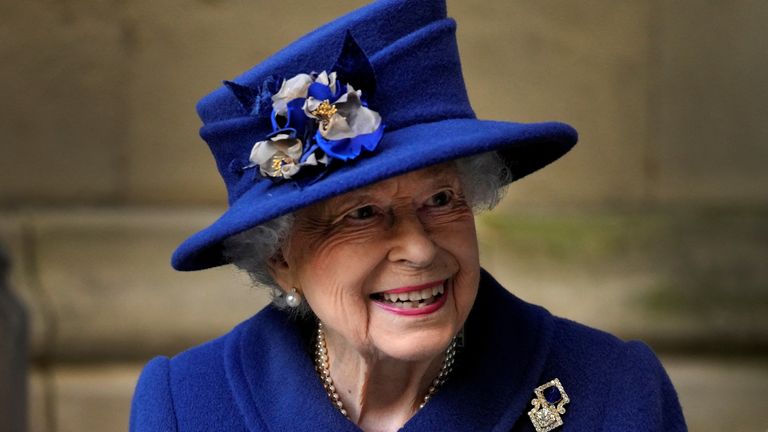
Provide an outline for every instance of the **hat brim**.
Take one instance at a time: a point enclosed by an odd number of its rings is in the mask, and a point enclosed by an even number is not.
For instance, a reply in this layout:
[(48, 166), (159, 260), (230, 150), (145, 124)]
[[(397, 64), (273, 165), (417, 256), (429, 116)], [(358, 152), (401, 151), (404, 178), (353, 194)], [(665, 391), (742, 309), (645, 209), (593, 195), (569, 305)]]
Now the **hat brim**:
[(558, 159), (572, 148), (577, 140), (577, 132), (569, 125), (557, 122), (535, 123), (530, 124), (469, 119), (449, 119), (431, 123), (422, 123), (385, 133), (375, 153), (361, 157), (337, 169), (317, 182), (301, 187), (298, 182), (286, 181), (278, 184), (267, 180), (255, 182), (253, 187), (242, 195), (219, 219), (181, 244), (173, 254), (172, 265), (177, 270), (190, 271), (219, 266), (228, 263), (222, 252), (222, 242), (227, 238), (267, 221), (323, 200), (385, 179), (440, 163), (490, 151), (498, 151), (512, 172), (512, 181), (516, 181)]

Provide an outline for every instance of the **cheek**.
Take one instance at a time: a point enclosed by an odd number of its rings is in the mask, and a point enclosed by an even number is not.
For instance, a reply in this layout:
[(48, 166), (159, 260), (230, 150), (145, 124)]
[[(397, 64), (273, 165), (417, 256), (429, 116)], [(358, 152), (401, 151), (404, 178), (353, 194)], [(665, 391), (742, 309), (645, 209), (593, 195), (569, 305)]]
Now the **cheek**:
[(480, 276), (479, 252), (474, 222), (472, 217), (454, 225), (451, 230), (447, 230), (440, 235), (442, 248), (449, 252), (457, 262), (459, 269), (454, 281), (455, 285), (453, 295), (456, 312), (460, 319), (466, 319), (477, 295)]
[(455, 258), (462, 271), (468, 271), (479, 266), (479, 254), (476, 231), (473, 217), (471, 213), (461, 217), (449, 224), (434, 226), (431, 231), (434, 239), (437, 244)]
[(366, 286), (369, 277), (380, 262), (377, 251), (368, 244), (359, 244), (331, 239), (318, 245), (314, 252), (302, 255), (304, 261), (299, 267), (295, 276), (309, 305), (320, 320), (324, 322), (329, 332), (336, 332), (355, 345), (365, 346), (368, 339), (369, 313), (366, 294)]
[(478, 290), (480, 276), (479, 265), (469, 268), (463, 268), (455, 280), (454, 290), (453, 294), (457, 315), (461, 321), (466, 319), (474, 303)]

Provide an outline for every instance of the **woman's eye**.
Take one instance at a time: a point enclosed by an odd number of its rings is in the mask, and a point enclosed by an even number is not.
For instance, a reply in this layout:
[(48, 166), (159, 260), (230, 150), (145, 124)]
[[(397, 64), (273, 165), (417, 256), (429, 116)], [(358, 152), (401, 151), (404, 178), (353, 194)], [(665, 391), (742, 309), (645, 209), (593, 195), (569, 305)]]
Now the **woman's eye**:
[(427, 206), (432, 207), (441, 207), (447, 205), (452, 201), (453, 197), (450, 191), (441, 191), (431, 196), (427, 202)]
[(367, 205), (353, 210), (347, 214), (347, 218), (348, 217), (355, 220), (363, 220), (368, 219), (376, 215), (376, 210), (374, 206), (370, 205)]

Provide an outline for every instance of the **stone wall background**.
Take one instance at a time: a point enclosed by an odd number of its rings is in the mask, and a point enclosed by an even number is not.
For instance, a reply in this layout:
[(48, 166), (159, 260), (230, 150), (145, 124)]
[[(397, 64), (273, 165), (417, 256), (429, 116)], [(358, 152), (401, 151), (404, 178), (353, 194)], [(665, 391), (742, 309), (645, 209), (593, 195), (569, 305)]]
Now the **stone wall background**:
[[(659, 352), (679, 391), (691, 431), (754, 431), (768, 428), (763, 395), (768, 385), (768, 174), (768, 46), (765, 42), (768, 2), (742, 0), (727, 2), (678, 1), (502, 1), (473, 2), (449, 0), (449, 13), (459, 21), (458, 37), (470, 97), (479, 117), (520, 121), (563, 120), (576, 126), (582, 136), (575, 150), (546, 170), (513, 185), (500, 209), (479, 219), (483, 261), (512, 291), (561, 315), (631, 338), (643, 338)], [(224, 204), (224, 192), (207, 149), (198, 136), (194, 103), (224, 79), (230, 79), (315, 26), (365, 3), (351, 0), (285, 1), (281, 2), (202, 0), (32, 0), (0, 3), (0, 238), (13, 257), (12, 284), (31, 312), (29, 430), (45, 432), (125, 430), (131, 394), (140, 366), (153, 355), (174, 353), (222, 333), (260, 308), (267, 298), (231, 268), (189, 274), (173, 272), (167, 261), (179, 241), (214, 219)]]

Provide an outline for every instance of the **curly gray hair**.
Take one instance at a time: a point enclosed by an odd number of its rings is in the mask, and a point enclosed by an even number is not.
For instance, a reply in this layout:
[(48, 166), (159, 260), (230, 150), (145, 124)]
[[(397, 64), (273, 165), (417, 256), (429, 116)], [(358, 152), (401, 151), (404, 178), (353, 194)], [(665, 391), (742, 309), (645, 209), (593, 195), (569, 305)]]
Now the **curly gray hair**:
[[(294, 219), (293, 214), (286, 214), (233, 236), (224, 241), (224, 254), (228, 261), (247, 273), (256, 286), (263, 286), (270, 290), (273, 304), (282, 309), (287, 308), (283, 291), (269, 272), (268, 262), (278, 251), (282, 243), (289, 235)], [(499, 155), (494, 151), (460, 159), (455, 161), (464, 193), (475, 214), (492, 209), (500, 202), (512, 177), (511, 173)], [(299, 308), (294, 308), (293, 312), (302, 315), (311, 311), (304, 301)]]

